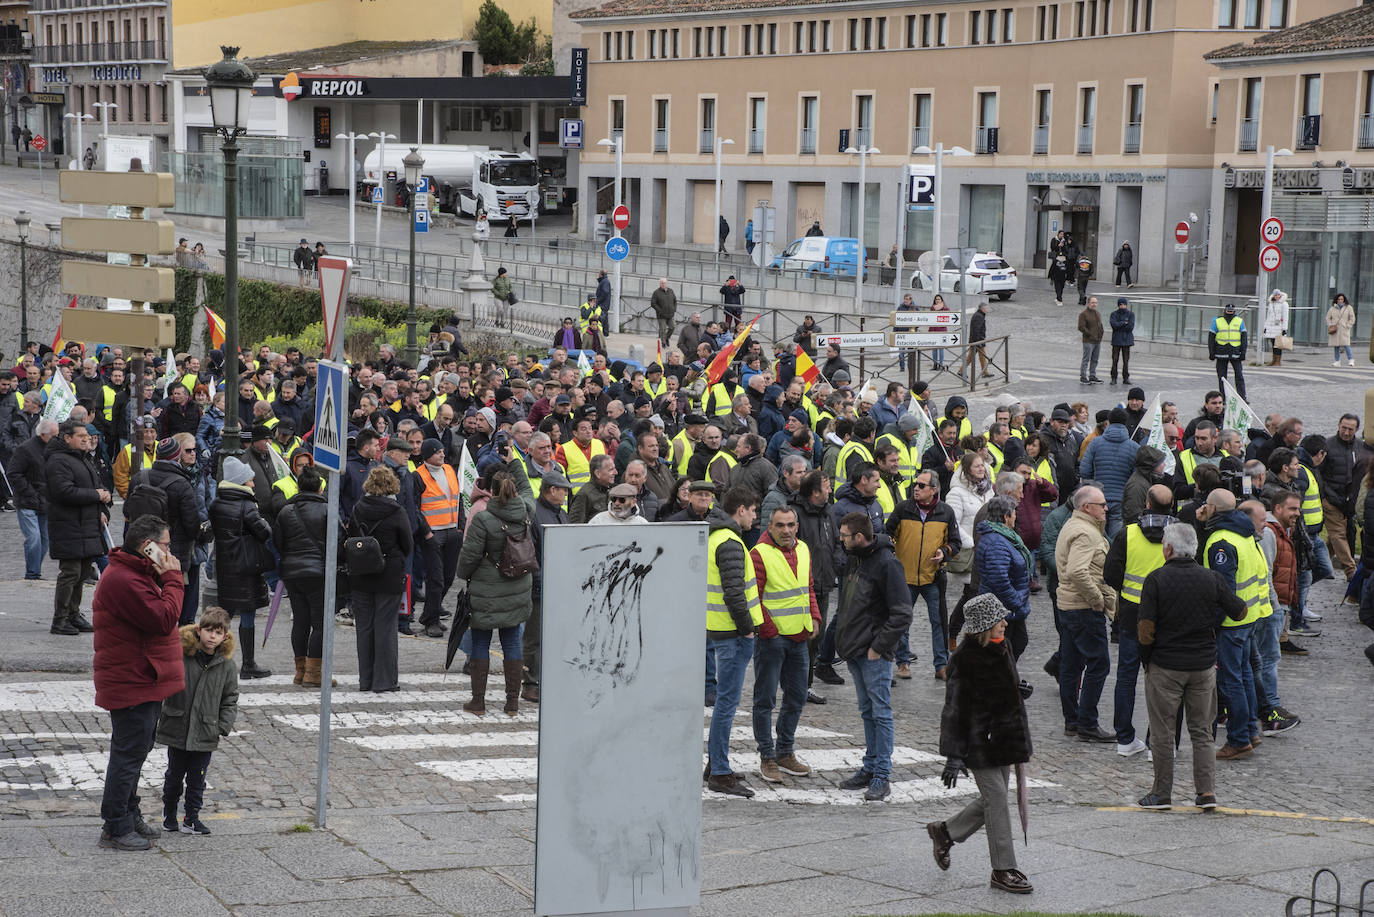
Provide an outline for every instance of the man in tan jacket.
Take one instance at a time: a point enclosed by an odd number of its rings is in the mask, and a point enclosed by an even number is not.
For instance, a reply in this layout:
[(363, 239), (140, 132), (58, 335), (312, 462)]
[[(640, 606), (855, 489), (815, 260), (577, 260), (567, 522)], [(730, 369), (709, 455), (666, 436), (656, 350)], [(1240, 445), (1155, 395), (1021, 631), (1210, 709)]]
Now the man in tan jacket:
[(1083, 741), (1104, 743), (1115, 742), (1115, 734), (1100, 727), (1098, 721), (1098, 702), (1110, 668), (1107, 620), (1115, 615), (1115, 592), (1104, 582), (1103, 569), (1110, 544), (1105, 535), (1107, 502), (1102, 491), (1096, 486), (1086, 485), (1074, 492), (1072, 498), (1073, 514), (1061, 530), (1056, 544), (1055, 555), (1058, 579), (1057, 600), (1060, 610), (1061, 633), (1059, 679), (1061, 703), (1065, 720), (1065, 736), (1077, 736)]

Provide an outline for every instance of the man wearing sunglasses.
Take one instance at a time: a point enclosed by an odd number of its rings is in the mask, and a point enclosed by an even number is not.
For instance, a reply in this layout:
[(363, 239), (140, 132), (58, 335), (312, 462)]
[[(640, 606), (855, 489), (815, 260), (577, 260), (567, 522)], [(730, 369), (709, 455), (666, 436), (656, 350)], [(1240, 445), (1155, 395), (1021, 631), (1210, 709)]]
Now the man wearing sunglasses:
[(650, 521), (638, 513), (638, 489), (630, 483), (615, 485), (609, 490), (608, 508), (592, 517), (587, 524), (645, 524)]

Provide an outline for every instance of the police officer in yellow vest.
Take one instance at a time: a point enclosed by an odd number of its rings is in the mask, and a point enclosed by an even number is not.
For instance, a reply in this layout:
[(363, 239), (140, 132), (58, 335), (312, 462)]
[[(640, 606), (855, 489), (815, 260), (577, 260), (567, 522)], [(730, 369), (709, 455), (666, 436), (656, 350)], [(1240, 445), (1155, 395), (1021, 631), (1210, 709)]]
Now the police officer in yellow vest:
[(720, 504), (712, 508), (707, 517), (709, 529), (707, 567), (706, 617), (708, 661), (713, 654), (715, 679), (715, 697), (708, 742), (707, 788), (715, 792), (748, 798), (755, 794), (741, 776), (732, 772), (728, 756), (731, 730), (749, 663), (753, 656), (755, 630), (764, 623), (755, 573), (742, 537), (754, 525), (757, 506), (753, 495), (742, 489), (733, 489), (726, 492)]
[(1205, 518), (1208, 536), (1203, 555), (1204, 565), (1221, 574), (1247, 608), (1243, 619), (1224, 619), (1217, 640), (1218, 688), (1228, 709), (1227, 742), (1216, 754), (1219, 761), (1248, 757), (1253, 749), (1252, 740), (1260, 734), (1250, 653), (1255, 622), (1273, 612), (1269, 599), (1268, 567), (1257, 541), (1253, 522), (1247, 514), (1237, 509), (1235, 498), (1227, 489), (1211, 491), (1198, 515)]
[[(795, 731), (807, 699), (808, 641), (819, 627), (820, 619), (811, 576), (811, 560), (808, 546), (798, 540), (798, 521), (796, 509), (784, 504), (773, 509), (767, 527), (750, 553), (764, 618), (755, 640), (753, 706), (754, 737), (761, 757), (759, 773), (766, 782), (781, 783), (784, 775), (807, 776), (812, 769), (794, 755)], [(782, 701), (774, 735), (773, 712), (779, 685), (782, 689)]]
[(1248, 334), (1243, 317), (1238, 314), (1234, 303), (1226, 303), (1223, 309), (1223, 315), (1215, 318), (1209, 331), (1208, 344), (1209, 359), (1214, 359), (1219, 390), (1225, 391), (1224, 382), (1228, 363), (1233, 370), (1235, 390), (1243, 400), (1247, 397), (1242, 368), (1248, 346)]
[(917, 443), (921, 428), (922, 422), (915, 412), (908, 411), (899, 418), (895, 425), (889, 424), (886, 431), (876, 439), (875, 449), (885, 444), (889, 445), (897, 452), (899, 472), (903, 484), (908, 488), (921, 466), (921, 458)]
[(1168, 486), (1156, 484), (1147, 491), (1146, 508), (1137, 521), (1121, 529), (1113, 540), (1103, 567), (1103, 580), (1120, 594), (1115, 622), (1119, 629), (1118, 657), (1114, 699), (1114, 724), (1119, 754), (1129, 757), (1146, 750), (1145, 741), (1137, 738), (1133, 724), (1136, 689), (1140, 667), (1138, 632), (1138, 614), (1145, 577), (1165, 564), (1162, 541), (1165, 527), (1178, 521), (1172, 515), (1173, 494)]

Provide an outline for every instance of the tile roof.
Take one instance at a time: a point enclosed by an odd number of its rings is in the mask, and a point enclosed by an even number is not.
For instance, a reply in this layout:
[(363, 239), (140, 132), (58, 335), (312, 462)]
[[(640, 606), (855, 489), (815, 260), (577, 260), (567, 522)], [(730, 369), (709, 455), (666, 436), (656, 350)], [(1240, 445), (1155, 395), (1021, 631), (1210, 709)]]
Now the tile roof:
[(844, 0), (610, 0), (604, 4), (569, 14), (572, 19), (590, 19), (678, 14), (726, 12), (740, 12), (779, 8), (793, 8), (803, 6), (844, 6)]
[(1360, 6), (1283, 29), (1263, 34), (1251, 41), (1235, 43), (1205, 54), (1204, 59), (1214, 61), (1306, 53), (1374, 48), (1374, 6)]

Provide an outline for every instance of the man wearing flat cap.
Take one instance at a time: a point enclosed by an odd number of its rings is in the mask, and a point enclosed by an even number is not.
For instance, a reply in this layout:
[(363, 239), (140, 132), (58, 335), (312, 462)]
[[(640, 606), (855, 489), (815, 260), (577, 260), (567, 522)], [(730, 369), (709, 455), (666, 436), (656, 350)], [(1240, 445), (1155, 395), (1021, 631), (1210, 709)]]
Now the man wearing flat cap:
[(614, 486), (609, 491), (608, 508), (589, 519), (589, 524), (645, 524), (650, 521), (639, 514), (637, 505), (638, 489), (633, 485), (627, 483)]

